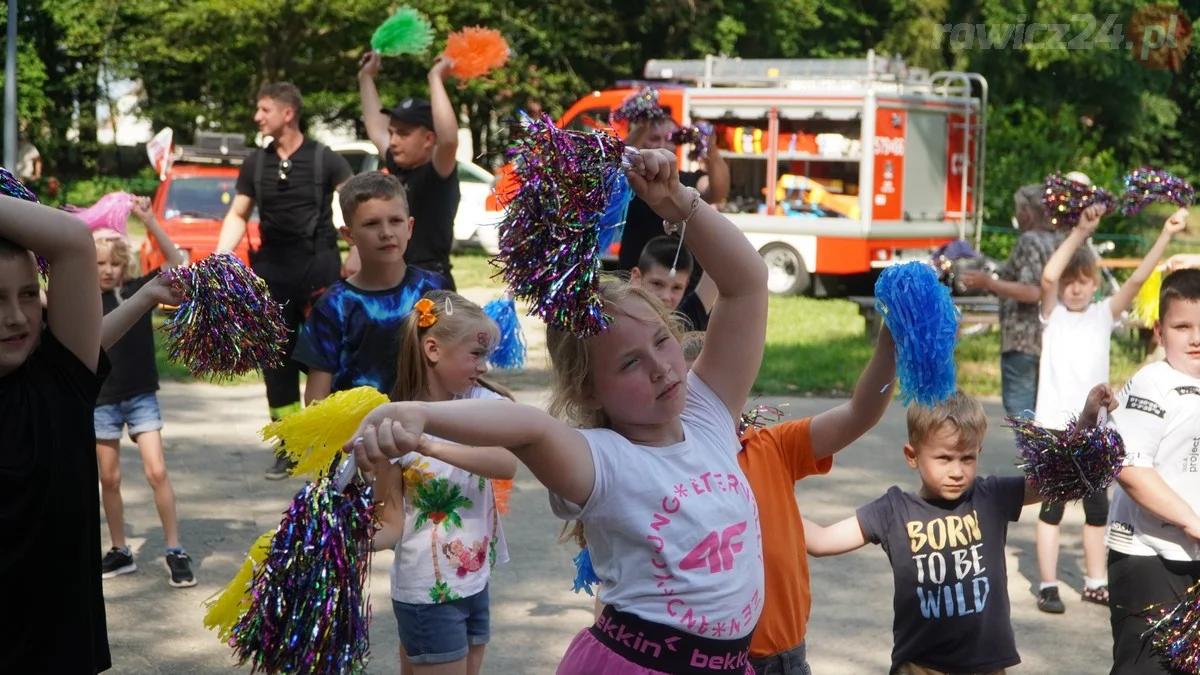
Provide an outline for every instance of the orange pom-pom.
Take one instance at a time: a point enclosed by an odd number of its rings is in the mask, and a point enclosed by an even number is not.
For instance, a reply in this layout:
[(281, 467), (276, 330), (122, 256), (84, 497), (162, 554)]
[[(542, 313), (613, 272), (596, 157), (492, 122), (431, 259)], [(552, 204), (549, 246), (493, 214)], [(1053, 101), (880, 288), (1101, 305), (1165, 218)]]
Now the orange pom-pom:
[(463, 80), (482, 76), (503, 65), (508, 59), (510, 52), (506, 41), (499, 31), (478, 27), (468, 27), (448, 35), (447, 45), (442, 55), (452, 61), (451, 74), (458, 79)]
[(509, 499), (513, 484), (513, 480), (508, 480), (492, 479), (492, 485), (497, 511), (500, 515), (507, 515), (509, 512)]

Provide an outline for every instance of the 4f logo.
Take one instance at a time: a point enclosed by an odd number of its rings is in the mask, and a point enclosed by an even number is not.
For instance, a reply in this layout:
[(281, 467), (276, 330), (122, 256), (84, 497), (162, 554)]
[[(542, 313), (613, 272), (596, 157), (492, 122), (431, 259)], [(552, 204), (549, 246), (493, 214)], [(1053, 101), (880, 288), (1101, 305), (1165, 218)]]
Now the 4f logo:
[(741, 552), (743, 545), (739, 537), (745, 530), (748, 524), (744, 521), (728, 527), (719, 533), (715, 531), (710, 532), (680, 563), (680, 569), (685, 570), (697, 569), (707, 566), (711, 574), (732, 570), (734, 562), (734, 554)]

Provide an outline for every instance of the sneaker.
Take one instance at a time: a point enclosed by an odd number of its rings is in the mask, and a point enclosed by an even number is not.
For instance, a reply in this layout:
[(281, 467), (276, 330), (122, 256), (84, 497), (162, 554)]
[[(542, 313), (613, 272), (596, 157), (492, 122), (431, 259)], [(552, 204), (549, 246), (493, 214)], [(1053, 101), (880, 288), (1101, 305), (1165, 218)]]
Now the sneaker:
[(290, 460), (285, 456), (276, 456), (273, 466), (265, 472), (265, 478), (269, 480), (280, 480), (288, 478), (291, 474), (291, 470), (296, 466), (295, 462)]
[(1057, 587), (1050, 587), (1040, 590), (1038, 598), (1037, 605), (1040, 611), (1055, 614), (1061, 614), (1065, 612), (1065, 606), (1060, 597)]
[(180, 588), (196, 586), (197, 582), (191, 570), (191, 559), (186, 553), (172, 551), (165, 556), (166, 564), (170, 572), (170, 577), (169, 584), (173, 587)]
[(102, 578), (107, 579), (116, 577), (121, 575), (133, 573), (137, 571), (137, 567), (128, 548), (123, 549), (112, 547), (105, 555), (102, 560)]
[(1082, 594), (1081, 599), (1085, 602), (1089, 602), (1105, 606), (1109, 605), (1109, 592), (1106, 585), (1093, 589), (1085, 589)]

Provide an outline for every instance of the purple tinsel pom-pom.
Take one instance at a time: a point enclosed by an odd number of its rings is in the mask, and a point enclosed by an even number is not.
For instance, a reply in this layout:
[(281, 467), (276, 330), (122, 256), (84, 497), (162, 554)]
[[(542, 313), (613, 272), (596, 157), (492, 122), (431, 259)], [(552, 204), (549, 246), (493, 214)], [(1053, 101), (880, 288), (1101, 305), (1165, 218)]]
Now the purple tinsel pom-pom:
[(655, 88), (647, 87), (625, 99), (619, 107), (613, 111), (612, 117), (613, 121), (630, 123), (645, 122), (655, 122), (668, 119), (670, 115), (658, 104), (659, 94)]
[(1078, 429), (1075, 422), (1069, 423), (1064, 431), (1048, 430), (1027, 418), (1007, 418), (1006, 425), (1013, 429), (1021, 460), (1020, 467), (1047, 503), (1063, 503), (1081, 499), (1095, 492), (1106, 489), (1115, 478), (1125, 458), (1124, 442), (1116, 430), (1108, 426)]
[(1107, 214), (1116, 210), (1118, 203), (1116, 196), (1103, 188), (1095, 185), (1087, 185), (1065, 177), (1059, 173), (1046, 176), (1043, 203), (1047, 211), (1052, 227), (1056, 229), (1066, 229), (1074, 227), (1079, 221), (1083, 211), (1094, 205), (1104, 205)]
[(1154, 202), (1166, 202), (1181, 207), (1188, 207), (1193, 203), (1195, 194), (1193, 187), (1186, 181), (1168, 172), (1144, 168), (1132, 171), (1125, 179), (1125, 187), (1122, 197), (1122, 214), (1133, 215)]

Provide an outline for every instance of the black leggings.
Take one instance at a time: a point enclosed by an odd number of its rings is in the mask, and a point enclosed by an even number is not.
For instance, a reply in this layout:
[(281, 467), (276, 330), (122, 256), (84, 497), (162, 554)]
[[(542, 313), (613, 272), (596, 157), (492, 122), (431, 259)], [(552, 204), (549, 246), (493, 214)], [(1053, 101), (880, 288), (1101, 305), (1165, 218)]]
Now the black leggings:
[(1200, 579), (1200, 562), (1183, 562), (1169, 561), (1157, 556), (1133, 556), (1109, 550), (1108, 556), (1109, 600), (1111, 627), (1114, 641), (1113, 652), (1114, 663), (1110, 675), (1164, 675), (1169, 672), (1158, 658), (1150, 654), (1149, 642), (1142, 637), (1149, 627), (1147, 619), (1153, 608), (1174, 606), (1183, 599), (1190, 587)]
[[(1082, 499), (1085, 516), (1085, 523), (1090, 526), (1106, 527), (1109, 508), (1109, 501), (1106, 491), (1099, 491)], [(1066, 507), (1064, 503), (1053, 504), (1043, 501), (1039, 515), (1039, 519), (1043, 522), (1052, 525), (1060, 525)]]

